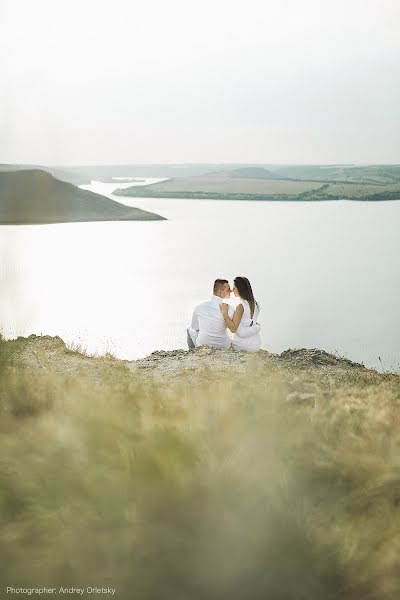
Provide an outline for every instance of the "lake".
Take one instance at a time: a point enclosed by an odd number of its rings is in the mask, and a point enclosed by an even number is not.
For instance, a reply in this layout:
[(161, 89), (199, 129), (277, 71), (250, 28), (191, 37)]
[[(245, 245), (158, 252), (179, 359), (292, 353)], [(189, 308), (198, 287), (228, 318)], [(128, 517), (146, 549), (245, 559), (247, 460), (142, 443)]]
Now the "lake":
[(122, 358), (135, 359), (161, 349), (186, 348), (186, 331), (194, 304), (211, 297), (214, 278), (246, 275), (252, 283), (255, 295), (261, 306), (263, 348), (279, 353), (288, 348), (317, 347), (382, 370), (400, 370), (399, 338), (400, 254), (400, 201), (369, 203), (342, 201), (315, 203), (146, 199), (111, 196), (113, 189), (130, 184), (93, 182), (84, 188), (108, 195), (118, 201), (164, 215), (169, 221), (143, 222), (104, 222), (0, 227), (0, 327), (6, 337), (35, 334), (60, 335), (68, 344), (78, 344), (91, 353), (111, 352)]

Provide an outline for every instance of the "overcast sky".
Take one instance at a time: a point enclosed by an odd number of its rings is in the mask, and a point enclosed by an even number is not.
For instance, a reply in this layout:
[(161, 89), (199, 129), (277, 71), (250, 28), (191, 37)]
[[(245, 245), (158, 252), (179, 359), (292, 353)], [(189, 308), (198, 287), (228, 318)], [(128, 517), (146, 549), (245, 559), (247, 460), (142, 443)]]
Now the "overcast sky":
[(367, 163), (400, 163), (400, 0), (202, 0), (10, 0), (0, 0), (0, 162), (19, 162), (41, 164), (71, 164), (160, 162)]

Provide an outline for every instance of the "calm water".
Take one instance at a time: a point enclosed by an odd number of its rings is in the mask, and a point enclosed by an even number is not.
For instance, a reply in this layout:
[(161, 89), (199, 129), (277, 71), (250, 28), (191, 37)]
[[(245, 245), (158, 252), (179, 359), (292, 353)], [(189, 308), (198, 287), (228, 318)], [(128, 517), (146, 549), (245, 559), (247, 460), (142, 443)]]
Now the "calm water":
[[(154, 350), (185, 347), (185, 329), (190, 320), (193, 306), (211, 295), (212, 282), (217, 276), (232, 279), (236, 274), (249, 277), (261, 306), (264, 348), (278, 353), (290, 347), (318, 347), (380, 369), (379, 355), (386, 370), (400, 370), (399, 338), (400, 257), (400, 201), (378, 203), (335, 202), (311, 204), (118, 198), (126, 204), (140, 207), (164, 215), (170, 220), (161, 222), (115, 222), (0, 227), (0, 322), (6, 338), (35, 333), (58, 335), (68, 342), (79, 343), (90, 352), (112, 351), (119, 357), (132, 359), (145, 356)], [(119, 183), (113, 184), (94, 183), (86, 188), (109, 195)]]

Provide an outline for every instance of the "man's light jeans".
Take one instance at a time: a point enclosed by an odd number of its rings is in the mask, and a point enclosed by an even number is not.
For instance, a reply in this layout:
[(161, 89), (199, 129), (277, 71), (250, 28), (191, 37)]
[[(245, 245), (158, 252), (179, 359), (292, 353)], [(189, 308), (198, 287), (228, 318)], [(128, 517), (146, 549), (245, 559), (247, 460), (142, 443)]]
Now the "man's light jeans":
[(192, 328), (192, 327), (188, 327), (190, 328), (187, 328), (187, 341), (189, 350), (190, 350), (194, 349), (196, 345), (196, 341), (199, 333), (199, 331)]
[[(257, 322), (253, 326), (249, 327), (238, 327), (237, 334), (239, 337), (246, 338), (250, 337), (261, 331), (261, 327)], [(196, 346), (196, 341), (199, 334), (199, 330), (196, 330), (191, 327), (187, 328), (187, 342), (189, 350), (193, 350)]]

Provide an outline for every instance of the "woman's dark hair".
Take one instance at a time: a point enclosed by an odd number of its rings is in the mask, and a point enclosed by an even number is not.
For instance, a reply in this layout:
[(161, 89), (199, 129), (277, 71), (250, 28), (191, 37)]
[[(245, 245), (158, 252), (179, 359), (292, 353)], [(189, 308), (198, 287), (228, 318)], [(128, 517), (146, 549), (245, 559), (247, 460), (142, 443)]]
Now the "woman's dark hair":
[(257, 303), (254, 297), (251, 285), (248, 279), (241, 276), (234, 279), (234, 283), (238, 291), (241, 298), (248, 301), (250, 306), (250, 310), (251, 318), (253, 318), (255, 307)]

